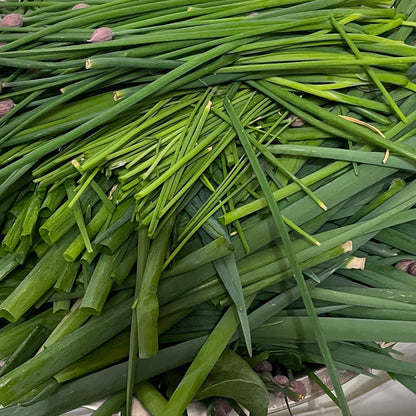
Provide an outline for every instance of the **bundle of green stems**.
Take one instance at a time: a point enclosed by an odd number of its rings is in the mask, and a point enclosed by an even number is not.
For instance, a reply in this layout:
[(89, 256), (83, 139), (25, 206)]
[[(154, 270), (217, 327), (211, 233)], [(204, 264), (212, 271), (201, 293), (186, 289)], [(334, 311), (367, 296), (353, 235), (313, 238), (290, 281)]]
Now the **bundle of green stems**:
[[(336, 371), (344, 370), (371, 375), (365, 368), (384, 370), (416, 395), (416, 364), (402, 363), (394, 349), (379, 342), (416, 342), (416, 46), (416, 2), (412, 0), (161, 0), (89, 0), (87, 4), (64, 0), (13, 0), (1, 2), (0, 41), (0, 325), (0, 416), (59, 416), (69, 410), (105, 398), (94, 416), (131, 415), (133, 398), (137, 397), (152, 416), (182, 416), (193, 399), (206, 403), (208, 415), (215, 415), (220, 396), (240, 415), (246, 409), (254, 416), (265, 416), (277, 391), (290, 407), (305, 395), (292, 387), (297, 374), (305, 371), (330, 397), (345, 416), (351, 415)], [(333, 386), (332, 393), (314, 373), (317, 364), (326, 366)], [(273, 378), (277, 370), (289, 380), (285, 385)], [(266, 361), (271, 368), (262, 374), (258, 366)]]

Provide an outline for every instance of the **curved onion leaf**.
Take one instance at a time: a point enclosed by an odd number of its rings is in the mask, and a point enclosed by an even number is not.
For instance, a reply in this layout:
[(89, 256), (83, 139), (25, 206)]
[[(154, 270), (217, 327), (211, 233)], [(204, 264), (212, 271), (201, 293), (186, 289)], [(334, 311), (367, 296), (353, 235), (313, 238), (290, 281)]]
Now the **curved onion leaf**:
[(231, 398), (249, 410), (252, 416), (263, 416), (267, 415), (267, 411), (269, 398), (268, 392), (264, 384), (260, 378), (252, 369), (248, 363), (230, 349), (226, 349), (223, 353), (199, 391), (196, 398), (200, 399), (217, 396)]

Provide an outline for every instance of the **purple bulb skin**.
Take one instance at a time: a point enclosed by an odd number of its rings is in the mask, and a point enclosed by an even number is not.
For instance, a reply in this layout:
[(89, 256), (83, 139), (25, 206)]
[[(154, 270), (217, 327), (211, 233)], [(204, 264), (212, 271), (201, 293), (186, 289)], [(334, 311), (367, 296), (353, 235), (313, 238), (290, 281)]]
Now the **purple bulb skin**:
[[(285, 388), (288, 386), (290, 381), (286, 376), (282, 375), (277, 375), (273, 377), (274, 381), (282, 387)], [(286, 395), (282, 392), (275, 390), (271, 391), (270, 391), (274, 398), (279, 399), (283, 399)]]
[(416, 276), (416, 261), (414, 260), (409, 260), (405, 259), (400, 261), (395, 264), (395, 268), (399, 270), (407, 273), (413, 276)]
[(75, 5), (72, 8), (72, 10), (82, 9), (84, 8), (88, 8), (89, 6), (88, 4), (84, 3), (79, 3)]
[(0, 22), (0, 26), (3, 27), (19, 27), (23, 26), (23, 18), (21, 14), (17, 13), (12, 13), (3, 17)]
[(289, 380), (286, 376), (282, 375), (275, 375), (274, 378), (275, 382), (282, 386), (283, 387), (285, 387), (289, 385)]
[(15, 105), (14, 101), (8, 98), (6, 99), (0, 100), (0, 117), (2, 117), (4, 116), (12, 110)]
[(305, 125), (306, 121), (301, 118), (296, 116), (297, 115), (291, 114), (293, 115), (289, 116), (289, 120), (291, 121), (290, 126), (296, 128), (301, 127)]
[(254, 370), (258, 373), (270, 373), (273, 371), (273, 367), (271, 363), (269, 361), (265, 360), (257, 364), (254, 368)]
[(415, 263), (415, 261), (413, 260), (409, 260), (405, 259), (400, 261), (395, 264), (395, 268), (401, 271), (408, 272), (411, 265)]
[(414, 262), (416, 261), (412, 262), (412, 264), (410, 264), (407, 270), (408, 273), (413, 276), (416, 276), (416, 262)]
[(91, 37), (88, 41), (88, 42), (92, 43), (96, 43), (109, 41), (113, 39), (114, 34), (110, 28), (106, 27), (102, 27), (95, 30), (94, 31)]
[(214, 408), (215, 412), (215, 416), (227, 416), (231, 413), (232, 409), (232, 407), (226, 398), (216, 398)]
[(291, 381), (289, 384), (289, 388), (296, 393), (299, 394), (300, 397), (299, 397), (295, 399), (290, 399), (296, 402), (298, 402), (302, 400), (306, 395), (306, 388), (304, 384), (300, 381)]

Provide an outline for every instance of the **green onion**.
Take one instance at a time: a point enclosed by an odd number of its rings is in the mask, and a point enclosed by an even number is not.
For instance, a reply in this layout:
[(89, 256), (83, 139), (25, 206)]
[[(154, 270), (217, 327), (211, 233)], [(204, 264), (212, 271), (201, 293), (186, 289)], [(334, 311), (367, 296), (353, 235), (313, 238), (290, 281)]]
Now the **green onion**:
[[(414, 7), (411, 2), (383, 0), (335, 0), (190, 0), (89, 0), (88, 7), (76, 8), (76, 1), (9, 1), (5, 13), (23, 15), (23, 26), (0, 25), (1, 38), (8, 43), (0, 47), (2, 111), (0, 122), (0, 312), (0, 358), (6, 362), (0, 375), (1, 416), (54, 416), (98, 400), (106, 400), (94, 414), (131, 416), (134, 394), (154, 416), (182, 415), (191, 401), (202, 398), (211, 413), (217, 397), (226, 397), (239, 414), (243, 405), (256, 416), (265, 415), (268, 382), (256, 375), (248, 364), (267, 357), (290, 378), (304, 368), (309, 375), (317, 363), (328, 368), (335, 393), (324, 389), (345, 416), (350, 413), (335, 369), (369, 373), (361, 367), (386, 371), (414, 393), (416, 368), (393, 357), (393, 348), (383, 349), (376, 342), (414, 342), (415, 298), (415, 134), (416, 110)], [(95, 42), (97, 32), (112, 34)]]

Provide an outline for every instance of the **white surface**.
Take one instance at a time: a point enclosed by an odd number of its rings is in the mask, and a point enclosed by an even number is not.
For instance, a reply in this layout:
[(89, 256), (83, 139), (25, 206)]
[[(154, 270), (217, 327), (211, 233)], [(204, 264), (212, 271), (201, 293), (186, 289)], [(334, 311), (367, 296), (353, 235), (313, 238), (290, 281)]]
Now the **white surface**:
[[(366, 385), (368, 379), (362, 384), (357, 384), (363, 380), (359, 376), (357, 379), (346, 384), (344, 390), (347, 395), (350, 409), (353, 416), (393, 416), (397, 415), (404, 416), (416, 416), (416, 396), (414, 395), (398, 383), (391, 380), (388, 381), (381, 376), (376, 382), (373, 380)], [(299, 416), (316, 416), (320, 415), (331, 416), (341, 416), (341, 412), (328, 401), (326, 397), (323, 397), (300, 406), (292, 408), (292, 414)], [(283, 416), (290, 415), (286, 410), (277, 414)], [(368, 392), (362, 393), (363, 388), (369, 388)], [(380, 383), (378, 386), (374, 387), (374, 383)]]
[[(416, 416), (416, 396), (399, 383), (390, 379), (390, 377), (384, 372), (372, 371), (377, 377), (370, 378), (361, 374), (343, 386), (344, 392), (347, 398), (351, 412), (353, 416)], [(325, 395), (315, 400), (292, 408), (293, 415), (302, 416), (316, 416), (320, 415), (331, 416), (341, 416), (341, 412), (336, 408), (328, 397)], [(413, 344), (399, 344), (394, 348), (405, 353), (404, 360), (416, 363), (416, 346)], [(282, 411), (277, 414), (279, 416), (287, 416), (290, 414), (286, 411)]]

